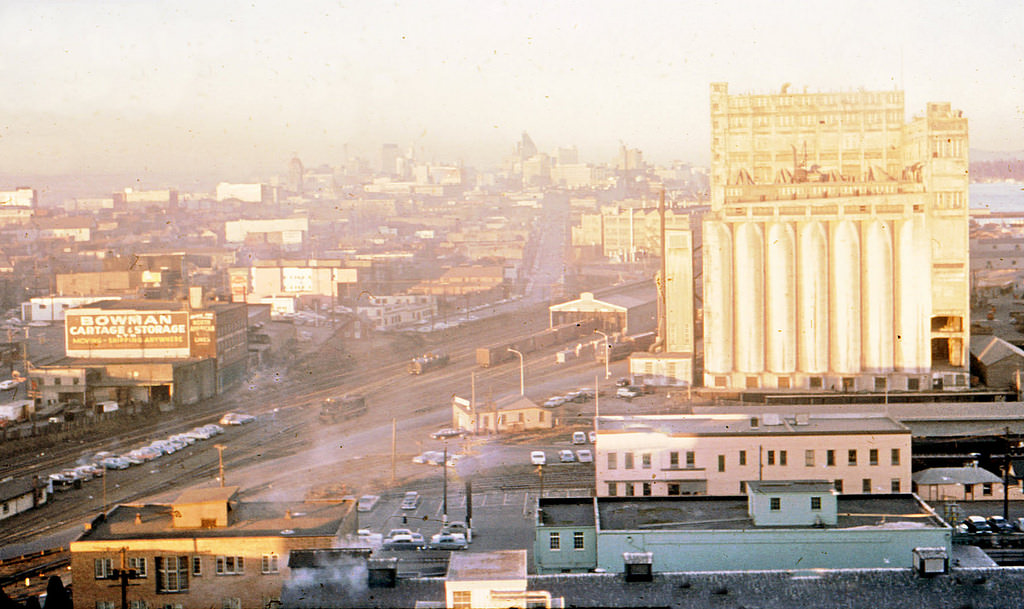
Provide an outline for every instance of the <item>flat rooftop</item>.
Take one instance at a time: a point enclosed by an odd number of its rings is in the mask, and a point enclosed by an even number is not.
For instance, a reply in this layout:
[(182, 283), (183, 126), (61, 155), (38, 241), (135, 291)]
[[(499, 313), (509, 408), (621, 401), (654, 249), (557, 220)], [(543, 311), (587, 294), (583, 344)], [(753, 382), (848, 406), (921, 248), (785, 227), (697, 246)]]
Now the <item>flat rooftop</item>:
[[(748, 499), (744, 496), (718, 497), (700, 497), (671, 498), (597, 498), (600, 530), (641, 530), (645, 529), (698, 530), (740, 530), (757, 528), (748, 513)], [(871, 528), (885, 529), (902, 528), (945, 528), (945, 524), (911, 494), (894, 495), (840, 495), (837, 500), (838, 523), (828, 529)], [(787, 526), (769, 528), (813, 528), (805, 527)]]
[(651, 415), (647, 416), (601, 416), (598, 420), (598, 433), (658, 433), (673, 436), (758, 435), (883, 434), (910, 434), (910, 429), (884, 414), (869, 413), (816, 414), (800, 415), (760, 414), (756, 410), (746, 414)]
[(450, 558), (447, 577), (448, 581), (482, 581), (527, 579), (527, 550), (497, 550), (481, 552), (453, 552)]
[(595, 520), (593, 503), (589, 501), (582, 502), (578, 499), (555, 499), (540, 499), (539, 505), (540, 511), (539, 522), (540, 526), (594, 526)]
[(102, 522), (95, 523), (93, 527), (79, 538), (80, 542), (137, 539), (252, 537), (333, 537), (337, 534), (344, 518), (351, 510), (354, 504), (350, 502), (327, 504), (323, 503), (281, 502), (233, 502), (229, 526), (212, 528), (173, 528), (172, 523), (172, 504), (120, 505), (113, 509)]

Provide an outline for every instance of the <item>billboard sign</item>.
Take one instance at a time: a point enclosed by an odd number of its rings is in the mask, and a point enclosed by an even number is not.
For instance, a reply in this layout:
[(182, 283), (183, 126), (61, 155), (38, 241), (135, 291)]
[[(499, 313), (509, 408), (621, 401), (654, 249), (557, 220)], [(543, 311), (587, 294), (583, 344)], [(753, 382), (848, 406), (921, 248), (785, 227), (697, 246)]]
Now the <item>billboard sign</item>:
[(188, 311), (145, 311), (122, 310), (114, 312), (67, 311), (66, 316), (66, 354), (71, 357), (189, 357)]
[(314, 269), (310, 268), (282, 267), (282, 292), (292, 294), (313, 293), (313, 275)]

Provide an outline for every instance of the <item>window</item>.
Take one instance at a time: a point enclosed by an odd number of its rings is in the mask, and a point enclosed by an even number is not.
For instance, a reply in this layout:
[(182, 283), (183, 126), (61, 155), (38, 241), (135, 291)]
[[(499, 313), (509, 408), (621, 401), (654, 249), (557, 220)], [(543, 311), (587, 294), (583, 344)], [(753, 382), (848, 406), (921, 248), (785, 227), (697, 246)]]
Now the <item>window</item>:
[(770, 497), (770, 511), (781, 511), (781, 499), (778, 497)]
[(669, 453), (670, 468), (675, 469), (679, 468), (679, 455), (678, 451), (673, 451)]
[(154, 558), (156, 577), (156, 592), (161, 593), (188, 592), (188, 579), (189, 557), (185, 556), (158, 556)]
[(650, 453), (642, 453), (642, 469), (651, 469), (652, 459)]
[(810, 499), (810, 507), (812, 511), (821, 511), (821, 497), (817, 496), (812, 496)]
[(628, 481), (625, 485), (625, 495), (630, 497), (635, 496), (634, 484)]
[(147, 562), (145, 557), (129, 557), (127, 560), (127, 565), (129, 569), (134, 569), (138, 578), (147, 578)]
[(849, 449), (848, 452), (848, 465), (853, 466), (857, 465), (857, 453), (856, 449)]
[(116, 609), (116, 604), (112, 601), (97, 601), (95, 605), (95, 609)]
[(747, 463), (746, 456), (746, 451), (744, 450), (740, 450), (739, 453), (739, 465), (744, 467)]
[(836, 479), (834, 483), (835, 489), (837, 492), (842, 493), (843, 491), (843, 480), (841, 479)]
[(767, 453), (767, 465), (775, 465), (775, 451), (773, 450), (768, 450)]
[(871, 479), (862, 479), (862, 492), (866, 494), (870, 494), (872, 489)]
[(783, 450), (779, 451), (779, 465), (782, 466), (786, 466), (787, 464), (787, 451)]
[(669, 483), (667, 486), (667, 494), (670, 496), (677, 496), (681, 495), (681, 489), (680, 484), (676, 483)]
[(992, 483), (983, 483), (982, 488), (982, 496), (991, 496), (993, 491), (993, 487)]
[(725, 472), (726, 463), (725, 456), (726, 455), (718, 455), (718, 471), (721, 472)]
[(878, 449), (869, 449), (869, 464), (872, 466), (878, 466)]
[(695, 453), (692, 451), (686, 451), (686, 468), (695, 468)]
[(632, 452), (625, 452), (624, 455), (624, 469), (634, 469), (634, 456)]
[(746, 486), (746, 482), (744, 481), (740, 481), (739, 486), (739, 490), (740, 494), (745, 494), (747, 489)]
[(241, 602), (239, 598), (233, 597), (226, 597), (222, 599), (222, 609), (241, 609)]
[(891, 480), (891, 484), (890, 488), (892, 493), (901, 493), (901, 481), (898, 477)]
[(195, 555), (192, 559), (192, 576), (202, 576), (202, 564), (201, 557)]
[(645, 481), (642, 485), (642, 492), (643, 496), (651, 496), (652, 492), (652, 490), (651, 483)]
[(573, 534), (573, 550), (585, 550), (584, 541), (584, 533), (581, 531), (575, 531)]
[(143, 600), (130, 600), (128, 605), (129, 609), (148, 609), (148, 603)]
[(8, 514), (10, 510), (10, 506), (9, 503), (5, 502), (2, 507), (2, 510), (3, 514)]
[(471, 595), (471, 591), (453, 591), (452, 596), (452, 609), (471, 609), (472, 605)]
[(830, 449), (826, 451), (826, 465), (832, 467), (830, 466), (835, 466), (835, 451)]
[(560, 550), (560, 533), (556, 532), (550, 532), (549, 535), (549, 550)]
[(261, 573), (266, 574), (273, 574), (279, 572), (278, 564), (279, 562), (279, 557), (275, 554), (263, 554), (261, 560)]
[(112, 558), (104, 558), (100, 559), (94, 559), (94, 573), (95, 579), (106, 579), (111, 576), (113, 568)]
[(235, 575), (244, 573), (244, 558), (240, 556), (218, 556), (216, 559), (216, 571), (217, 575)]
[(815, 452), (813, 449), (805, 450), (805, 467), (814, 467), (815, 456)]
[(894, 447), (891, 451), (891, 465), (897, 466), (900, 465), (900, 449)]
[(617, 483), (613, 482), (608, 482), (608, 496), (612, 497), (617, 496)]

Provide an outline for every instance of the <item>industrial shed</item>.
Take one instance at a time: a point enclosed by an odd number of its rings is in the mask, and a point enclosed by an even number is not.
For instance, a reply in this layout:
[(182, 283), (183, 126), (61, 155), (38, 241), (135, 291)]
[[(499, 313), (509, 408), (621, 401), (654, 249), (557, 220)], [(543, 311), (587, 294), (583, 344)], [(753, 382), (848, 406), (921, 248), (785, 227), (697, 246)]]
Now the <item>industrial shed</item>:
[(996, 389), (1011, 388), (1017, 387), (1018, 380), (1017, 376), (1024, 370), (1024, 351), (1002, 339), (991, 335), (978, 335), (971, 338), (970, 347), (972, 362), (975, 366), (981, 382), (988, 387)]
[(581, 292), (579, 299), (550, 306), (549, 313), (551, 327), (592, 319), (597, 319), (600, 330), (607, 332), (619, 332), (624, 335), (633, 335), (654, 330), (657, 326), (657, 300), (656, 291), (651, 288), (640, 288), (625, 292), (608, 294), (597, 297), (592, 292)]

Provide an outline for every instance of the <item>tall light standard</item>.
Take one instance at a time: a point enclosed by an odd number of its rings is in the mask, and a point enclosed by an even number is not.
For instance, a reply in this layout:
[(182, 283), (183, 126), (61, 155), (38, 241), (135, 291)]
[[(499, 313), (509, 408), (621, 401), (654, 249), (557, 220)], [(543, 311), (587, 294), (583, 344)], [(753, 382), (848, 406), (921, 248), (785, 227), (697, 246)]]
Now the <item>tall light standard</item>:
[(603, 336), (605, 345), (604, 354), (605, 374), (605, 378), (608, 379), (610, 378), (609, 362), (610, 358), (609, 347), (609, 335), (599, 330), (595, 330), (595, 333), (599, 334)]
[(520, 362), (520, 394), (525, 396), (524, 377), (524, 358), (523, 353), (517, 350), (511, 348), (507, 348), (508, 351), (514, 353), (519, 356)]

